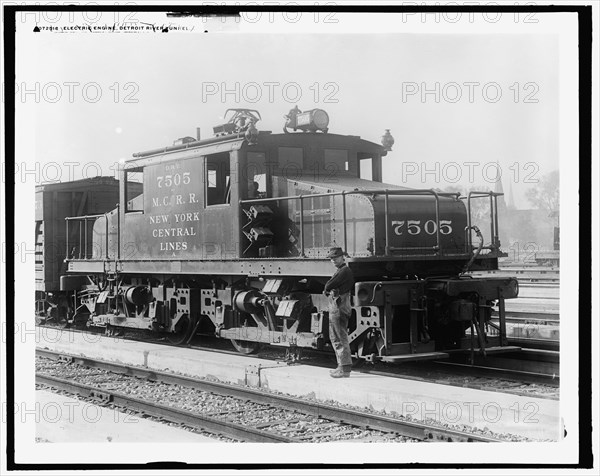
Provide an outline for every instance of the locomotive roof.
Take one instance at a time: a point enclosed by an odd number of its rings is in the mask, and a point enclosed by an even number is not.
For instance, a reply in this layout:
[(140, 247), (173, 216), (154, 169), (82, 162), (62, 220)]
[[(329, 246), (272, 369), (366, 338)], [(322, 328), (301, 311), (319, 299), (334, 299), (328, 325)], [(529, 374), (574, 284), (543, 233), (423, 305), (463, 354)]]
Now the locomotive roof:
[[(260, 131), (257, 146), (250, 146), (249, 150), (261, 150), (266, 147), (278, 146), (301, 147), (311, 146), (328, 148), (349, 149), (355, 149), (361, 152), (377, 154), (384, 156), (387, 152), (383, 146), (360, 138), (360, 136), (323, 133), (300, 132), (281, 134), (273, 134), (269, 131)], [(189, 157), (239, 150), (246, 142), (243, 136), (231, 134), (188, 143), (179, 145), (165, 147), (134, 153), (133, 158), (126, 161), (129, 166), (141, 167), (167, 161)]]

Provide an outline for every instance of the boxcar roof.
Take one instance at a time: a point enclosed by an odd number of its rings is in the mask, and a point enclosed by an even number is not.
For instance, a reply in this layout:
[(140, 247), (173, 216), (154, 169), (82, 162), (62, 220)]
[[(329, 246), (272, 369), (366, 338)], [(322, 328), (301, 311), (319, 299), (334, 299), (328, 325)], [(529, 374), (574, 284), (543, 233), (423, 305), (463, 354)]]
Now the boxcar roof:
[(100, 176), (96, 177), (92, 177), (73, 181), (65, 182), (48, 183), (36, 186), (36, 192), (53, 191), (73, 191), (89, 189), (91, 187), (97, 188), (102, 186), (111, 187), (118, 187), (119, 182), (115, 177), (109, 176)]

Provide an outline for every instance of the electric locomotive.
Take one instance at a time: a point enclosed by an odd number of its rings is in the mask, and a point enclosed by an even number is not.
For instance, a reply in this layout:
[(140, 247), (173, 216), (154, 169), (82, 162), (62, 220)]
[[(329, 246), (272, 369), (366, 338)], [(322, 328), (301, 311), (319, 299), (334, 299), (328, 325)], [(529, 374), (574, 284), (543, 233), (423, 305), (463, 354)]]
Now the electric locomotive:
[[(382, 161), (394, 142), (388, 130), (380, 145), (355, 136), (331, 134), (327, 112), (318, 109), (302, 112), (297, 107), (287, 114), (283, 134), (258, 130), (259, 112), (245, 109), (228, 110), (229, 121), (215, 127), (212, 139), (185, 137), (166, 147), (137, 153), (120, 168), (120, 206), (95, 218), (90, 236), (92, 255), (66, 257), (66, 271), (61, 278), (62, 291), (74, 293), (77, 306), (71, 321), (105, 328), (109, 334), (126, 328), (145, 329), (166, 335), (175, 344), (187, 343), (194, 334), (208, 332), (231, 341), (240, 352), (251, 353), (264, 344), (287, 347), (292, 353), (304, 348), (323, 349), (329, 346), (327, 298), (321, 293), (334, 268), (326, 257), (330, 247), (342, 246), (355, 277), (352, 315), (349, 325), (350, 345), (355, 358), (390, 361), (444, 357), (449, 349), (487, 349), (506, 345), (504, 300), (518, 296), (518, 284), (515, 278), (471, 278), (465, 271), (497, 269), (500, 252), (496, 192), (471, 192), (468, 197), (426, 189), (412, 189), (382, 182)], [(470, 221), (472, 200), (490, 200), (489, 237)], [(66, 219), (69, 237), (90, 218), (73, 216)], [(133, 196), (130, 175), (143, 176), (143, 193)], [(498, 312), (499, 324), (491, 318)]]

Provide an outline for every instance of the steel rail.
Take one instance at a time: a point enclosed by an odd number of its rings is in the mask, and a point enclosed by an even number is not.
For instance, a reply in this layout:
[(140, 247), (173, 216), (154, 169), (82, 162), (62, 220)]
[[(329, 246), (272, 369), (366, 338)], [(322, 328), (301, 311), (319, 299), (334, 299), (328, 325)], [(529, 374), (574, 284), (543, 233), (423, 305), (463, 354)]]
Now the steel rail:
[(527, 337), (509, 337), (507, 338), (509, 345), (514, 345), (530, 349), (548, 350), (555, 351), (560, 351), (560, 340), (546, 339), (533, 338)]
[(284, 442), (288, 443), (299, 442), (300, 440), (282, 435), (268, 432), (234, 423), (193, 413), (188, 411), (151, 402), (110, 390), (62, 379), (57, 377), (36, 373), (36, 384), (41, 384), (86, 397), (95, 398), (102, 402), (113, 404), (156, 417), (202, 429), (208, 432), (250, 442), (267, 442), (271, 443)]
[[(67, 359), (71, 362), (113, 372), (161, 382), (252, 401), (257, 403), (276, 406), (295, 411), (312, 416), (337, 422), (400, 435), (425, 441), (470, 442), (498, 442), (503, 440), (482, 435), (454, 430), (428, 424), (409, 421), (403, 421), (382, 415), (365, 413), (353, 409), (341, 408), (335, 406), (313, 401), (304, 401), (296, 397), (268, 393), (250, 388), (218, 382), (200, 380), (175, 374), (124, 365), (91, 358), (70, 355), (43, 349), (36, 349), (36, 354), (45, 357), (59, 359)], [(223, 434), (223, 429), (218, 431)]]
[[(560, 319), (547, 318), (535, 317), (528, 317), (525, 315), (517, 316), (519, 315), (509, 315), (505, 318), (507, 323), (527, 324), (534, 325), (543, 325), (558, 326), (560, 323)], [(552, 315), (554, 316), (558, 317), (558, 315)], [(533, 316), (537, 316), (535, 313)], [(492, 318), (492, 322), (495, 320)]]
[(554, 374), (515, 369), (511, 368), (506, 368), (490, 365), (490, 366), (478, 364), (473, 365), (459, 362), (435, 361), (436, 364), (447, 368), (451, 368), (453, 372), (459, 373), (463, 375), (472, 376), (494, 378), (503, 378), (531, 384), (559, 385), (560, 379), (559, 375)]

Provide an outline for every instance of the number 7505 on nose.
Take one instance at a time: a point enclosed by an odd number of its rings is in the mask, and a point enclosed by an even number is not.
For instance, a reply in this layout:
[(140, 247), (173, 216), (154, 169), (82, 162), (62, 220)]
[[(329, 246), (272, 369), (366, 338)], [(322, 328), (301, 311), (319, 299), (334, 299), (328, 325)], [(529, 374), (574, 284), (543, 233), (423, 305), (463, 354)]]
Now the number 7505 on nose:
[[(421, 220), (404, 220), (400, 221), (392, 220), (392, 226), (396, 235), (402, 235), (405, 224), (408, 234), (413, 235), (418, 235), (423, 231), (431, 236), (437, 232), (437, 225), (435, 220), (428, 220), (424, 222), (423, 226), (421, 226)], [(448, 235), (452, 233), (452, 220), (440, 220), (440, 233), (443, 235)]]

